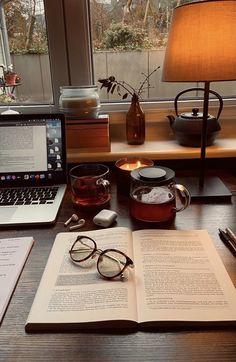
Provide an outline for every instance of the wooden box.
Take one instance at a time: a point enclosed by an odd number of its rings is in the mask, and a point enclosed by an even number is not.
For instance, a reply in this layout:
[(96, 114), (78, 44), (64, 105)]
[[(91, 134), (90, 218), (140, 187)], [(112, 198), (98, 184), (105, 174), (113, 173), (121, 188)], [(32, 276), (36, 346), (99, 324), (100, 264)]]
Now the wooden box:
[(66, 118), (66, 134), (67, 148), (72, 149), (78, 149), (82, 152), (110, 152), (111, 147), (110, 146), (109, 123), (109, 115), (99, 115), (99, 118), (95, 119), (88, 120), (74, 119), (70, 119)]

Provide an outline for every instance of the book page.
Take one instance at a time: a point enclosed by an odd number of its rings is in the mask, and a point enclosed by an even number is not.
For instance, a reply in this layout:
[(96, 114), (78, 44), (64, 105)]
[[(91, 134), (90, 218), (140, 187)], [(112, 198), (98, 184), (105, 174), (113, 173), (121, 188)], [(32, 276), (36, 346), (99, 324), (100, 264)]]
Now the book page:
[(0, 323), (1, 321), (10, 299), (15, 287), (20, 274), (22, 270), (28, 255), (33, 244), (33, 237), (21, 237), (19, 238), (0, 239)]
[(114, 280), (106, 280), (101, 277), (96, 268), (97, 257), (90, 261), (93, 263), (87, 267), (80, 266), (80, 263), (75, 263), (70, 259), (69, 250), (78, 235), (87, 235), (95, 240), (98, 248), (102, 249), (113, 248), (123, 251), (132, 259), (133, 258), (132, 247), (132, 236), (130, 231), (125, 228), (111, 228), (94, 231), (75, 233), (59, 233), (56, 238), (30, 312), (27, 323), (26, 328), (29, 332), (33, 325), (38, 327), (44, 324), (67, 324), (76, 325), (92, 323), (100, 321), (131, 320), (136, 320), (137, 316), (135, 287), (133, 270), (129, 271), (124, 281), (118, 279)]
[(225, 321), (236, 320), (236, 294), (235, 289), (227, 272), (206, 230), (145, 230), (133, 232), (134, 255), (136, 266), (138, 313), (139, 322), (150, 321)]

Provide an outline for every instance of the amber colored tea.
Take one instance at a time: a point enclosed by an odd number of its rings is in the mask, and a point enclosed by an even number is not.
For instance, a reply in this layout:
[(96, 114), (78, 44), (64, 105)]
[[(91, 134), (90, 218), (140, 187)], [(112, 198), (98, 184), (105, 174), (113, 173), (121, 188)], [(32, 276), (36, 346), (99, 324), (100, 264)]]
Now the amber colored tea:
[(74, 182), (72, 186), (72, 203), (76, 206), (87, 208), (95, 208), (104, 205), (110, 201), (110, 195), (107, 191), (103, 184), (96, 183), (97, 180), (92, 177), (87, 176), (85, 177), (81, 177)]
[(175, 198), (173, 194), (167, 190), (163, 190), (163, 188), (157, 188), (151, 189), (148, 187), (140, 187), (135, 190), (131, 196), (130, 205), (130, 212), (132, 216), (139, 220), (151, 222), (162, 222), (170, 220), (176, 215), (175, 209), (176, 205)]
[(74, 206), (78, 208), (85, 209), (90, 209), (90, 210), (102, 208), (105, 204), (109, 203), (111, 197), (110, 190), (110, 183), (108, 179), (109, 173), (109, 169), (106, 165), (94, 163), (81, 164), (71, 169), (69, 173), (70, 174), (70, 178), (72, 194), (72, 201)]

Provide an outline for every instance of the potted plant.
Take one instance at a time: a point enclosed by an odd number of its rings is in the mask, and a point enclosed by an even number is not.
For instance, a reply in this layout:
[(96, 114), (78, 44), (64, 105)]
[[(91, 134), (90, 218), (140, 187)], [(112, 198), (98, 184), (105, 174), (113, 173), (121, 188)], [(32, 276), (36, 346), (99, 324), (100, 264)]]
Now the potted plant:
[(14, 94), (10, 93), (7, 93), (4, 92), (0, 93), (0, 103), (6, 103), (8, 104), (15, 100), (15, 98)]
[(144, 143), (145, 139), (145, 115), (141, 108), (140, 103), (141, 95), (144, 89), (144, 85), (149, 85), (149, 79), (153, 73), (157, 71), (161, 67), (159, 66), (147, 75), (143, 74), (145, 78), (138, 89), (136, 89), (128, 83), (124, 81), (119, 81), (113, 76), (103, 79), (99, 79), (98, 82), (101, 83), (101, 88), (106, 88), (107, 92), (113, 94), (116, 89), (118, 95), (125, 99), (129, 96), (131, 97), (131, 104), (129, 109), (126, 115), (126, 132), (127, 140), (128, 144), (139, 145)]
[(4, 70), (3, 74), (5, 82), (5, 84), (6, 86), (11, 85), (15, 85), (16, 83), (17, 75), (18, 74), (13, 71), (13, 66), (12, 64), (10, 65), (5, 69)]

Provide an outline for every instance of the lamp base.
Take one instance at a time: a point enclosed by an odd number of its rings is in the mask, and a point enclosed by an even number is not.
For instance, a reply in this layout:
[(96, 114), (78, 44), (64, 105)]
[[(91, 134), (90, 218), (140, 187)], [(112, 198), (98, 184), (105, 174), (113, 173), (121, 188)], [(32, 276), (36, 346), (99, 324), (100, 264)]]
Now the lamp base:
[(209, 199), (209, 201), (212, 201), (216, 200), (219, 201), (231, 201), (232, 194), (230, 191), (218, 177), (206, 177), (204, 181), (204, 186), (200, 189), (199, 182), (199, 178), (195, 177), (186, 177), (180, 178), (176, 177), (176, 183), (179, 183), (185, 186), (189, 191), (192, 199), (204, 199), (202, 198)]

